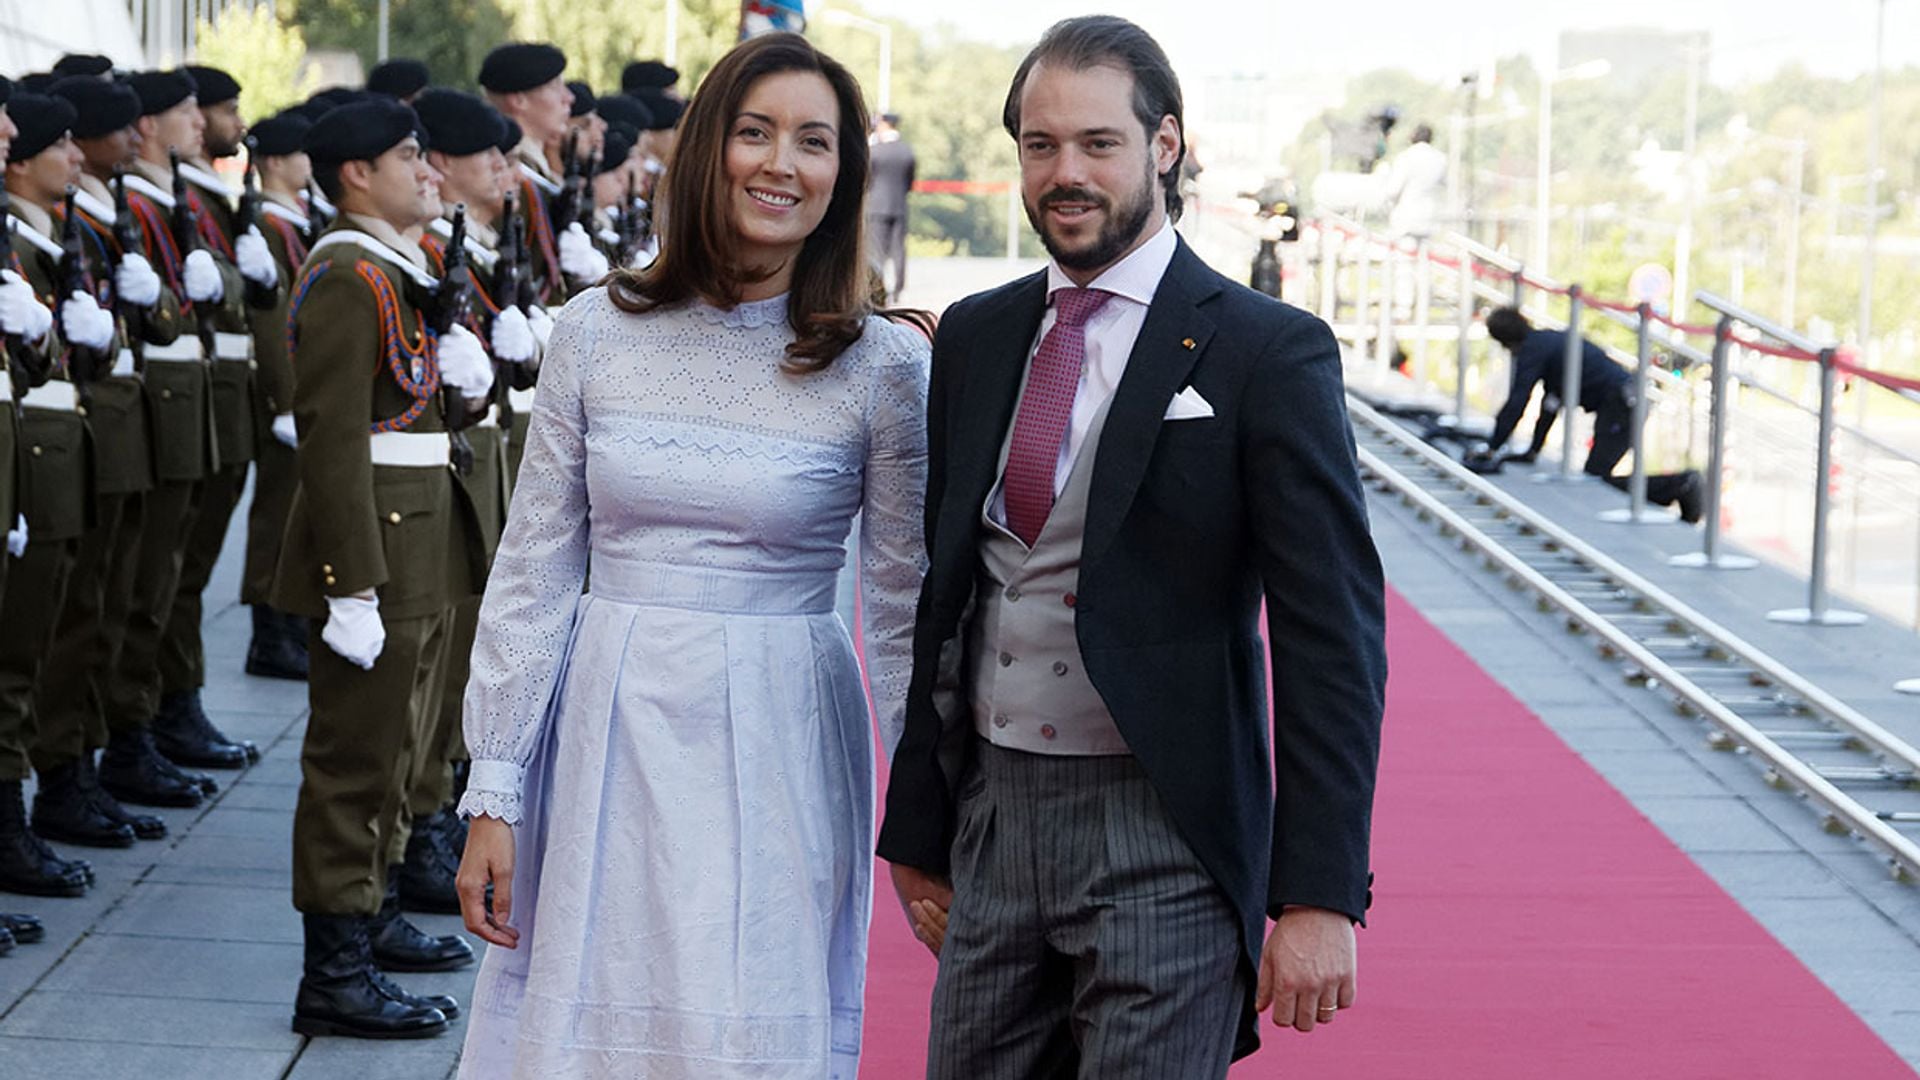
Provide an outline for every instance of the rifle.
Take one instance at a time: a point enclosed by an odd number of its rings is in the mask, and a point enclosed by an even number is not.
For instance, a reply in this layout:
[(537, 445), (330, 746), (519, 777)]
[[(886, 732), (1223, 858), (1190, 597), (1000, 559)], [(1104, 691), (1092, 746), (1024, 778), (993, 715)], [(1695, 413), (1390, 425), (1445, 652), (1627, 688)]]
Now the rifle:
[(593, 177), (599, 173), (602, 161), (601, 152), (595, 151), (589, 157), (584, 172), (587, 179), (584, 183), (582, 200), (577, 210), (576, 219), (590, 237), (596, 232), (593, 218), (596, 208), (591, 186)]
[[(116, 168), (112, 175), (114, 215), (112, 234), (122, 259), (142, 250), (139, 234), (127, 197), (124, 171)], [(116, 315), (124, 328), (129, 346), (137, 339), (144, 338), (146, 313), (140, 308), (120, 298), (117, 285), (114, 292)], [(139, 351), (135, 349), (137, 370), (144, 371), (144, 364)], [(112, 270), (118, 272), (117, 262)]]
[[(30, 347), (18, 334), (8, 333), (3, 340), (12, 384), (12, 398), (17, 415), (18, 400), (29, 389), (45, 382), (51, 371), (51, 358), (42, 351)], [(10, 260), (12, 252), (11, 200), (4, 187), (0, 187), (0, 260)]]
[(309, 223), (304, 235), (306, 245), (310, 250), (327, 224), (333, 219), (322, 209), (322, 203), (314, 181), (310, 178), (305, 185), (306, 197), (306, 212)]
[[(243, 189), (237, 205), (234, 230), (235, 242), (249, 231), (260, 228), (260, 212), (261, 196), (259, 192), (255, 162), (257, 155), (257, 141), (250, 136), (244, 141), (248, 151), (248, 159), (243, 174)], [(245, 279), (246, 302), (251, 309), (264, 310), (275, 306), (276, 290), (262, 285), (250, 279)]]
[[(464, 325), (469, 308), (471, 275), (466, 252), (466, 208), (464, 203), (454, 206), (450, 236), (444, 252), (441, 278), (432, 295), (430, 305), (422, 317), (427, 327), (436, 337), (443, 337), (456, 325)], [(460, 475), (470, 475), (474, 465), (474, 452), (464, 430), (474, 422), (464, 392), (443, 382), (441, 391), (446, 423), (452, 446), (452, 462)]]
[[(77, 188), (68, 185), (65, 193), (62, 224), (59, 243), (62, 253), (58, 265), (56, 299), (63, 308), (75, 292), (88, 292), (84, 249), (79, 229), (79, 221), (75, 203)], [(101, 376), (110, 364), (111, 350), (97, 350), (69, 343), (68, 376), (85, 402), (88, 386)]]
[[(183, 288), (185, 276), (184, 266), (188, 255), (201, 249), (197, 213), (193, 210), (185, 178), (181, 170), (181, 157), (177, 150), (168, 150), (171, 169), (171, 193), (175, 204), (171, 218), (171, 231), (181, 259)], [(208, 361), (215, 356), (215, 310), (205, 302), (193, 302), (198, 332)]]
[(549, 205), (549, 216), (556, 235), (564, 231), (577, 219), (586, 184), (578, 144), (579, 133), (571, 130), (564, 141), (562, 152), (562, 186)]

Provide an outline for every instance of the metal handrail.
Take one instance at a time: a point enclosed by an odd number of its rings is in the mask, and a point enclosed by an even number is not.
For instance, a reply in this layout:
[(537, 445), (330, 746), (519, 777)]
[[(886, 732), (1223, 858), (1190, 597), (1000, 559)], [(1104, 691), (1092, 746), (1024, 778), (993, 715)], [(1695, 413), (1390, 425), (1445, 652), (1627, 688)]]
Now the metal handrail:
[(1794, 348), (1815, 354), (1834, 347), (1833, 343), (1818, 343), (1788, 328), (1783, 327), (1736, 304), (1704, 290), (1695, 290), (1694, 297), (1696, 301), (1717, 312), (1730, 317)]
[[(1745, 720), (1608, 619), (1593, 610), (1479, 529), (1474, 523), (1361, 447), (1361, 462), (1545, 598), (1562, 609), (1760, 757), (1858, 835), (1886, 852), (1909, 876), (1920, 876), (1920, 847)], [(1349, 411), (1460, 484), (1642, 596), (1755, 671), (1797, 695), (1881, 755), (1920, 772), (1920, 751), (1697, 611), (1400, 428), (1356, 397), (1348, 396)]]

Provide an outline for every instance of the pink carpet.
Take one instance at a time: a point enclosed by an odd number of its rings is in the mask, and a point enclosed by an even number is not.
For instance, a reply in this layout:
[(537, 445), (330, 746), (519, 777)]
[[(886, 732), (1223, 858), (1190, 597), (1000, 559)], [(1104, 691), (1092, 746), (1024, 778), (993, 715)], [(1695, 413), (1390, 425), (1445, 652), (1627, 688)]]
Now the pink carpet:
[[(1359, 1007), (1332, 1026), (1305, 1036), (1263, 1025), (1264, 1048), (1234, 1069), (1235, 1079), (1311, 1077), (1462, 1080), (1805, 1078), (1852, 1080), (1913, 1077), (1913, 1072), (1808, 970), (1535, 717), (1396, 594), (1389, 598), (1392, 679), (1373, 839), (1379, 886), (1369, 928), (1361, 932)], [(900, 1080), (922, 1076), (933, 961), (906, 928), (880, 865), (872, 941), (863, 1079)]]

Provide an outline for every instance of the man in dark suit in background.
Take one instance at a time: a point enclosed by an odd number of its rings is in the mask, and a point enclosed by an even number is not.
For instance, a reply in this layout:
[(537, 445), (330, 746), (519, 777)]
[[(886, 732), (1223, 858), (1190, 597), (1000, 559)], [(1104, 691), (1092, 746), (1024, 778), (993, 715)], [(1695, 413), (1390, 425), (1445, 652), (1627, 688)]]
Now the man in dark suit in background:
[(915, 178), (916, 160), (913, 150), (898, 130), (899, 116), (892, 112), (883, 112), (874, 120), (874, 130), (870, 139), (870, 170), (865, 212), (872, 262), (883, 282), (889, 261), (893, 268), (892, 298), (896, 301), (904, 288), (906, 269), (906, 240), (908, 220), (908, 201)]
[[(1307, 1032), (1354, 1002), (1355, 932), (1369, 898), (1368, 843), (1385, 677), (1383, 578), (1366, 520), (1333, 335), (1319, 319), (1230, 282), (1204, 265), (1174, 233), (1183, 142), (1180, 86), (1157, 43), (1125, 19), (1093, 15), (1053, 26), (1016, 73), (1004, 118), (1018, 145), (1027, 213), (1053, 257), (1048, 270), (956, 304), (942, 320), (934, 348), (929, 411), (928, 574), (921, 599), (906, 731), (894, 758), (879, 846), (917, 935), (939, 954), (927, 1075), (963, 1079), (1224, 1077), (1230, 1060), (1256, 1047), (1255, 1012), (1272, 1005), (1275, 1021)], [(1265, 665), (1270, 656), (1275, 680), (1270, 779)], [(1256, 629), (1264, 600), (1269, 642)]]

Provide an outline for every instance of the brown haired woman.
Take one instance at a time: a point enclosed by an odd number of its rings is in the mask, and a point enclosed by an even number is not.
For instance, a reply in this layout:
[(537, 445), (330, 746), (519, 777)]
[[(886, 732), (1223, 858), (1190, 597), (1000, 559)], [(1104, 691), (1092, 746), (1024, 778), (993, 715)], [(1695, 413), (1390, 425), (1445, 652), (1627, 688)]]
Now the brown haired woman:
[(461, 810), (474, 818), (458, 881), (468, 928), (492, 943), (479, 978), (461, 1070), (462, 1077), (854, 1078), (859, 1055), (872, 857), (873, 724), (852, 643), (833, 606), (851, 520), (859, 513), (866, 658), (884, 746), (890, 751), (901, 727), (913, 614), (924, 558), (920, 536), (925, 470), (926, 338), (873, 314), (867, 298), (860, 211), (867, 169), (866, 117), (854, 79), (798, 36), (777, 33), (741, 44), (712, 70), (690, 107), (666, 183), (667, 231), (660, 261), (573, 299), (554, 328), (520, 479), (486, 594), (466, 702), (466, 732), (475, 763)]

